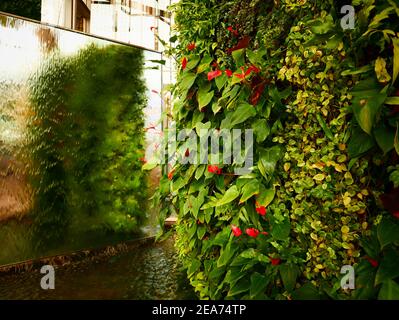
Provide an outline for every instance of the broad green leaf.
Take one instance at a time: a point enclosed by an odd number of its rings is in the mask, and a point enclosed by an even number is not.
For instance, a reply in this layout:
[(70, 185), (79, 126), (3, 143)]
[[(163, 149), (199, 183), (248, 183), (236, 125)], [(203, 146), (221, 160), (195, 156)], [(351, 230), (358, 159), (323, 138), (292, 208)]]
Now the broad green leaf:
[(224, 72), (224, 74), (216, 78), (215, 81), (216, 85), (219, 90), (221, 90), (226, 83), (228, 79), (227, 75)]
[(330, 14), (323, 19), (319, 19), (312, 22), (311, 27), (311, 31), (315, 34), (325, 34), (331, 31), (336, 27), (332, 16)]
[(384, 252), (384, 256), (382, 261), (381, 262), (377, 272), (375, 281), (375, 285), (377, 285), (387, 280), (394, 279), (399, 276), (399, 253), (393, 248), (388, 246)]
[(232, 111), (229, 112), (224, 120), (222, 121), (221, 126), (222, 129), (230, 129), (234, 127), (235, 125), (239, 124), (256, 115), (256, 111), (254, 107), (251, 105), (247, 103), (241, 103), (237, 108), (236, 110)]
[(238, 67), (243, 66), (245, 64), (245, 60), (244, 53), (245, 49), (240, 49), (232, 52), (232, 56), (237, 66)]
[(200, 57), (198, 56), (192, 56), (188, 58), (188, 61), (186, 69), (189, 70), (191, 70), (195, 68), (198, 64), (200, 60)]
[(397, 154), (399, 155), (399, 125), (398, 123), (397, 128), (394, 140), (394, 147)]
[(265, 178), (269, 178), (269, 177), (275, 170), (276, 165), (282, 156), (282, 151), (280, 147), (278, 146), (274, 146), (261, 152), (260, 157), (258, 163), (258, 167), (261, 173)]
[(206, 165), (200, 165), (196, 170), (195, 175), (195, 179), (198, 180), (203, 176), (204, 172), (206, 169)]
[(285, 219), (284, 221), (280, 222), (277, 221), (273, 219), (271, 225), (271, 234), (274, 239), (279, 240), (286, 240), (288, 239), (290, 234), (291, 226), (289, 219)]
[(380, 300), (399, 300), (399, 284), (392, 280), (387, 280), (383, 282), (382, 287), (379, 293), (378, 298)]
[(186, 72), (180, 80), (180, 88), (182, 91), (186, 91), (190, 89), (194, 83), (196, 79), (197, 75), (191, 72)]
[(388, 105), (399, 105), (399, 97), (388, 97), (385, 101), (384, 103)]
[(260, 189), (260, 192), (257, 198), (259, 205), (267, 207), (273, 200), (275, 196), (275, 189), (273, 188), (267, 189), (262, 185)]
[(362, 130), (360, 128), (356, 128), (356, 129), (352, 131), (352, 135), (348, 145), (348, 153), (351, 159), (352, 158), (356, 158), (364, 154), (368, 151), (373, 147), (374, 147), (375, 143), (372, 137), (367, 134)]
[(399, 74), (399, 38), (392, 38), (394, 49), (394, 54), (393, 69), (393, 73), (392, 82), (393, 84), (396, 80)]
[(199, 90), (198, 93), (198, 100), (199, 110), (203, 110), (201, 109), (206, 106), (210, 103), (214, 96), (214, 91), (212, 90), (208, 92), (204, 92), (201, 90)]
[(266, 119), (258, 119), (253, 123), (252, 128), (256, 137), (256, 141), (259, 143), (263, 142), (269, 135), (270, 133), (270, 127)]
[(361, 81), (353, 88), (352, 93), (353, 96), (352, 107), (354, 113), (357, 121), (361, 128), (367, 133), (371, 136), (371, 131), (375, 121), (376, 116), (387, 97), (386, 92), (381, 91), (380, 85), (376, 83), (374, 79), (371, 78), (366, 80)]
[(292, 293), (292, 297), (296, 300), (319, 300), (320, 298), (320, 294), (316, 287), (311, 283), (310, 282), (303, 285), (303, 286), (298, 289), (297, 289)]
[(354, 70), (346, 70), (341, 73), (342, 76), (354, 75), (364, 73), (372, 70), (373, 69), (371, 65), (366, 65), (362, 67)]
[(200, 268), (201, 264), (201, 262), (200, 261), (196, 259), (192, 259), (191, 261), (190, 268), (189, 266), (187, 274), (189, 278)]
[(153, 169), (158, 166), (157, 165), (156, 163), (148, 163), (150, 162), (146, 163), (142, 166), (142, 170), (148, 171)]
[(283, 264), (279, 266), (279, 269), (280, 273), (285, 289), (289, 292), (290, 292), (295, 288), (296, 280), (298, 276), (299, 272), (298, 268), (294, 265), (288, 264)]
[(246, 183), (242, 189), (242, 196), (240, 200), (240, 203), (242, 203), (246, 201), (253, 196), (258, 194), (260, 185), (258, 180), (256, 179), (254, 179), (247, 183)]
[(395, 131), (385, 127), (386, 126), (380, 126), (373, 131), (375, 138), (380, 148), (383, 150), (384, 154), (385, 154), (394, 148), (394, 145)]
[(227, 265), (227, 263), (231, 260), (235, 253), (237, 249), (237, 247), (233, 247), (232, 249), (231, 242), (229, 242), (222, 250), (222, 252), (217, 262), (217, 266), (220, 267)]
[(229, 203), (236, 199), (240, 194), (240, 193), (238, 190), (237, 186), (233, 185), (235, 186), (230, 187), (219, 201), (217, 202), (217, 206), (221, 206)]
[(207, 70), (210, 66), (213, 60), (213, 58), (209, 56), (204, 56), (201, 61), (197, 69), (197, 72), (198, 74), (203, 72)]
[(391, 243), (399, 241), (399, 225), (390, 219), (384, 218), (380, 223), (378, 226), (377, 233), (378, 239), (382, 248)]
[(247, 292), (250, 288), (251, 284), (249, 280), (245, 278), (240, 280), (233, 286), (235, 287), (230, 288), (229, 293), (228, 291), (227, 297), (231, 297), (237, 295), (241, 293)]
[(251, 281), (250, 294), (252, 298), (256, 296), (260, 293), (264, 292), (269, 282), (269, 280), (266, 276), (261, 274), (257, 272), (256, 272), (251, 275)]

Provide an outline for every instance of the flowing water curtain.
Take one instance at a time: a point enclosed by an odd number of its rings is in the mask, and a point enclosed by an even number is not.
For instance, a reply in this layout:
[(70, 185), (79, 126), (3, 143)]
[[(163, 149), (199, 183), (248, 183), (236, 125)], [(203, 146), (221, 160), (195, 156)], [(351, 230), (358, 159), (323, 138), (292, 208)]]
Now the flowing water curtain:
[(34, 116), (30, 118), (29, 142), (27, 148), (33, 156), (32, 183), (36, 192), (34, 218), (37, 238), (44, 243), (55, 237), (62, 242), (71, 222), (75, 231), (108, 230), (116, 232), (135, 232), (144, 220), (145, 214), (145, 178), (141, 170), (140, 159), (144, 152), (143, 128), (144, 124), (142, 111), (146, 103), (144, 83), (142, 79), (143, 54), (139, 49), (120, 46), (111, 46), (104, 48), (90, 46), (72, 57), (52, 56), (38, 74), (31, 79), (31, 98)]

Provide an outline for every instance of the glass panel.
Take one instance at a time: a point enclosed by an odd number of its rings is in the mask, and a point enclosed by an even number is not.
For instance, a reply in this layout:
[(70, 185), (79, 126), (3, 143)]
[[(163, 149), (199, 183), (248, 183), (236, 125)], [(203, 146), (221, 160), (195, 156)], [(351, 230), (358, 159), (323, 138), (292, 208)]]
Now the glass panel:
[[(0, 222), (0, 265), (116, 242), (126, 238), (139, 237), (138, 228), (130, 230), (126, 225), (139, 223), (129, 213), (130, 205), (135, 211), (139, 205), (134, 193), (124, 199), (112, 196), (115, 189), (126, 193), (124, 187), (118, 186), (118, 178), (126, 182), (109, 159), (125, 159), (128, 167), (129, 157), (137, 159), (137, 150), (132, 149), (135, 144), (125, 146), (122, 142), (132, 130), (129, 115), (123, 118), (120, 112), (121, 106), (131, 101), (148, 101), (145, 110), (145, 126), (152, 126), (157, 130), (147, 130), (146, 157), (150, 157), (160, 138), (160, 122), (162, 102), (159, 93), (162, 87), (161, 71), (158, 64), (151, 61), (163, 59), (161, 54), (143, 49), (15, 18), (0, 14)], [(129, 84), (130, 75), (135, 80), (134, 59), (145, 64), (142, 80)], [(103, 188), (113, 188), (106, 197), (97, 199), (90, 188)], [(48, 207), (37, 207), (43, 195), (54, 197)], [(47, 225), (41, 221), (38, 228), (38, 216), (48, 214), (53, 218)], [(100, 130), (97, 121), (112, 129), (113, 135), (109, 136)], [(97, 143), (81, 148), (80, 144), (94, 142), (86, 137), (86, 133), (98, 139)], [(37, 126), (43, 131), (41, 136), (32, 137), (32, 126)], [(143, 99), (135, 95), (135, 90), (141, 86), (143, 81)], [(53, 153), (45, 138), (58, 143), (52, 147), (58, 150)], [(105, 166), (98, 165), (100, 155), (109, 160)], [(57, 157), (41, 163), (43, 155)], [(88, 173), (95, 169), (99, 183)], [(44, 117), (49, 108), (54, 112), (52, 117)], [(85, 176), (86, 180), (73, 176), (70, 172)], [(122, 174), (130, 178), (133, 171), (128, 170)], [(122, 146), (123, 152), (114, 149), (115, 144)], [(60, 127), (64, 130), (60, 137), (56, 136)], [(126, 213), (117, 209), (125, 205), (126, 201)], [(80, 116), (80, 106), (87, 112)], [(77, 164), (75, 159), (86, 159)], [(131, 184), (138, 183), (131, 177)], [(94, 117), (87, 116), (89, 110)], [(77, 170), (65, 170), (72, 167)]]

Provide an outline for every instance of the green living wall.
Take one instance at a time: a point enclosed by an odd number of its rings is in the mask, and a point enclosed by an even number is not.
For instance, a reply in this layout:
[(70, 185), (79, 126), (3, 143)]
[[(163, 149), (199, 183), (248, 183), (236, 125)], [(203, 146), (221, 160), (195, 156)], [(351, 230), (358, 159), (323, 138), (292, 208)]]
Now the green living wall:
[[(399, 200), (398, 78), (399, 68), (399, 5), (394, 1), (354, 0), (353, 4), (356, 14), (355, 29), (344, 30), (341, 26), (341, 5), (336, 1), (305, 0), (301, 1), (283, 0), (276, 1), (244, 0), (223, 1), (209, 0), (184, 0), (173, 6), (176, 17), (176, 33), (171, 40), (179, 43), (169, 51), (181, 64), (173, 91), (176, 100), (173, 105), (172, 114), (178, 129), (217, 129), (252, 128), (255, 134), (253, 171), (248, 175), (234, 176), (234, 166), (215, 162), (208, 165), (176, 164), (163, 179), (156, 200), (164, 203), (160, 220), (172, 213), (178, 214), (176, 246), (187, 270), (188, 277), (201, 298), (226, 299), (372, 299), (399, 299)], [(341, 290), (341, 268), (345, 265), (355, 266), (356, 290)], [(185, 142), (179, 142), (181, 158), (191, 154)]]
[(30, 81), (30, 92), (31, 108), (28, 120), (27, 141), (22, 151), (26, 163), (30, 163), (28, 176), (34, 193), (33, 199), (32, 228), (35, 243), (40, 247), (56, 246), (69, 239), (96, 232), (127, 233), (138, 232), (145, 217), (146, 181), (139, 159), (144, 157), (144, 118), (143, 109), (146, 104), (145, 86), (142, 77), (144, 59), (141, 49), (113, 45), (102, 48), (91, 45), (74, 56), (66, 57), (54, 54)]
[(41, 17), (41, 0), (2, 0), (0, 3), (0, 11), (13, 14), (24, 17), (40, 21)]

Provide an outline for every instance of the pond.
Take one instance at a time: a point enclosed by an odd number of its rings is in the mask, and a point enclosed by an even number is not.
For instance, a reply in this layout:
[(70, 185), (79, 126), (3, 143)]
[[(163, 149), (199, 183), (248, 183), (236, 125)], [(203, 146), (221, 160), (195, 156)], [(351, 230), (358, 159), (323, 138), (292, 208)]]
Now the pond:
[(38, 271), (0, 276), (0, 299), (10, 300), (21, 299), (55, 300), (60, 299), (83, 299), (118, 300), (122, 299), (145, 300), (149, 299), (160, 300), (167, 300), (174, 299), (178, 300), (197, 299), (192, 288), (187, 282), (186, 276), (179, 263), (173, 244), (173, 238), (160, 243), (143, 245), (135, 250), (112, 257), (100, 262), (77, 263), (71, 266), (55, 268), (55, 290), (43, 290), (40, 286), (40, 280), (43, 275)]

